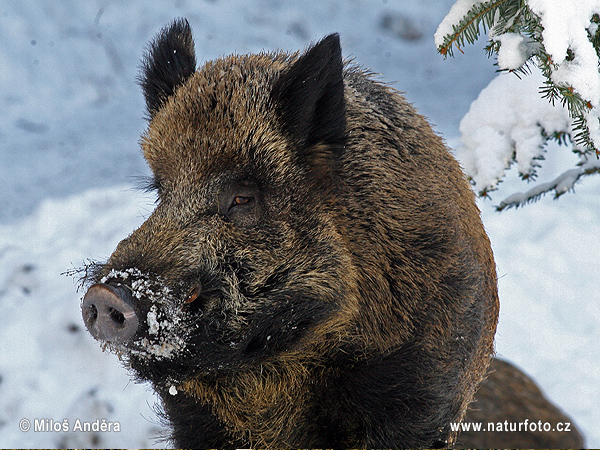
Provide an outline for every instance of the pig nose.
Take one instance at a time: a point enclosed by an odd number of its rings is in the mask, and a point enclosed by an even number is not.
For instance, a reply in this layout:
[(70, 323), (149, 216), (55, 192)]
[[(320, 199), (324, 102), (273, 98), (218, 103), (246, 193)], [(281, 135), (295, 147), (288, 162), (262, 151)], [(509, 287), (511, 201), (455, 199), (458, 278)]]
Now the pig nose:
[(106, 341), (117, 344), (127, 343), (135, 334), (139, 325), (139, 320), (131, 302), (131, 297), (128, 291), (121, 287), (116, 287), (108, 284), (100, 283), (91, 286), (84, 297), (82, 304), (82, 314), (84, 322), (88, 330), (95, 339)]

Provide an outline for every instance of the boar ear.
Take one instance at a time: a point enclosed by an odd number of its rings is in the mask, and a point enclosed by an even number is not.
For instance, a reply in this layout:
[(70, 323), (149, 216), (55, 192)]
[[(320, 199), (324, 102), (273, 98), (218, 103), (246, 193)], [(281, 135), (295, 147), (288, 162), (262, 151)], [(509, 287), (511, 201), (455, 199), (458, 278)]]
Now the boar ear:
[(282, 74), (273, 86), (272, 97), (279, 110), (284, 129), (304, 148), (320, 144), (339, 146), (343, 143), (345, 130), (345, 111), (343, 71), (339, 34), (331, 34), (309, 49)]
[(139, 82), (143, 90), (149, 115), (151, 119), (170, 96), (174, 93), (176, 88), (187, 80), (196, 71), (196, 63), (193, 38), (190, 26), (186, 19), (179, 19), (162, 29), (150, 46), (142, 62), (141, 72)]

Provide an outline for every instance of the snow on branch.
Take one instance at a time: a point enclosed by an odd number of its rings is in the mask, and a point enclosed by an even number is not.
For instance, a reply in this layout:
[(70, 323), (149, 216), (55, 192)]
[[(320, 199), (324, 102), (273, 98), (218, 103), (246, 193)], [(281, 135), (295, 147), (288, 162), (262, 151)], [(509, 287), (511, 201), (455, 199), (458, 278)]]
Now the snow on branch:
[(480, 195), (484, 196), (497, 189), (498, 183), (504, 178), (505, 172), (513, 163), (517, 163), (520, 176), (524, 179), (531, 179), (535, 177), (535, 170), (539, 165), (543, 155), (545, 145), (550, 136), (559, 136), (570, 131), (572, 122), (567, 110), (560, 105), (553, 106), (539, 95), (539, 86), (543, 81), (543, 76), (536, 68), (530, 76), (520, 79), (510, 74), (500, 74), (482, 91), (460, 123), (461, 143), (457, 149), (457, 157)]
[[(513, 72), (517, 77), (502, 73), (485, 88), (461, 122), (461, 146), (458, 150), (459, 158), (480, 195), (486, 196), (488, 192), (495, 190), (509, 167), (516, 162), (521, 177), (530, 181), (534, 179), (549, 140), (553, 139), (571, 148), (583, 161), (576, 168), (567, 170), (553, 182), (541, 184), (523, 194), (516, 194), (504, 201), (499, 209), (526, 203), (554, 189), (557, 197), (567, 190), (583, 175), (597, 173), (600, 144), (600, 0), (457, 0), (435, 33), (435, 42), (439, 52), (445, 56), (453, 56), (454, 46), (462, 52), (461, 47), (478, 39), (482, 31), (488, 34), (487, 54), (497, 56), (496, 64), (501, 72)], [(595, 161), (591, 170), (589, 161)]]
[(566, 171), (550, 182), (540, 183), (533, 188), (523, 193), (516, 193), (511, 195), (505, 199), (496, 207), (497, 211), (501, 211), (513, 207), (518, 207), (537, 200), (542, 196), (551, 191), (554, 191), (556, 199), (565, 193), (573, 189), (576, 182), (583, 176), (600, 173), (600, 160), (596, 160), (590, 159), (573, 169)]

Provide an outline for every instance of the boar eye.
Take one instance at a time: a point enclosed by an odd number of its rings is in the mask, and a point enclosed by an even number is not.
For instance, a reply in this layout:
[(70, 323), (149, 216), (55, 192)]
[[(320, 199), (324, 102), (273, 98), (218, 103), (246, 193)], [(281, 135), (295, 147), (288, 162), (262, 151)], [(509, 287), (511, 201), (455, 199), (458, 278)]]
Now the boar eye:
[(200, 293), (200, 286), (196, 285), (190, 291), (185, 301), (185, 303), (191, 303), (195, 301), (198, 297)]
[(254, 197), (244, 196), (235, 196), (233, 200), (231, 206), (230, 204), (229, 210), (237, 206), (246, 205), (248, 205), (252, 203), (254, 199), (252, 198)]
[(249, 186), (244, 183), (239, 183), (230, 187), (217, 199), (219, 206), (219, 212), (226, 221), (232, 221), (239, 225), (250, 225), (254, 223), (258, 217), (258, 208), (260, 200), (260, 194), (257, 188), (253, 186)]

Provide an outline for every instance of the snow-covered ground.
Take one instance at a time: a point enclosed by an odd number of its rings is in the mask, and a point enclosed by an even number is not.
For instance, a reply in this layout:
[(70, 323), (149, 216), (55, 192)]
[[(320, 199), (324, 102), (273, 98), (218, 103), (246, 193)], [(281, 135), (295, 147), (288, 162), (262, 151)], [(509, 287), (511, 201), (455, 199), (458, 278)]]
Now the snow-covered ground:
[[(81, 295), (73, 279), (60, 274), (89, 259), (106, 259), (119, 241), (140, 224), (153, 208), (153, 198), (134, 189), (135, 177), (148, 173), (136, 143), (144, 124), (143, 100), (135, 79), (143, 48), (158, 29), (175, 17), (186, 16), (194, 29), (199, 63), (233, 52), (242, 53), (276, 49), (297, 50), (331, 32), (340, 32), (344, 54), (379, 73), (408, 96), (455, 148), (458, 144), (458, 124), (471, 103), (494, 76), (492, 64), (477, 46), (447, 62), (435, 52), (432, 34), (454, 1), (424, 0), (410, 2), (351, 0), (326, 1), (234, 0), (144, 2), (140, 0), (49, 1), (29, 0), (0, 3), (0, 272), (0, 447), (159, 447), (154, 438), (163, 429), (153, 408), (156, 400), (148, 386), (133, 384), (113, 354), (104, 353), (83, 327), (79, 307)], [(497, 352), (532, 375), (552, 400), (570, 414), (585, 434), (589, 447), (600, 447), (600, 291), (596, 288), (600, 277), (600, 177), (590, 177), (556, 203), (548, 197), (523, 209), (494, 213), (493, 202), (481, 202), (485, 224), (492, 240), (500, 277), (501, 316), (497, 338)], [(97, 426), (119, 423), (121, 432), (73, 432), (78, 420)], [(526, 187), (507, 179), (493, 200)], [(34, 430), (62, 428), (64, 423), (69, 432)], [(560, 171), (560, 166), (547, 168), (548, 176)]]

